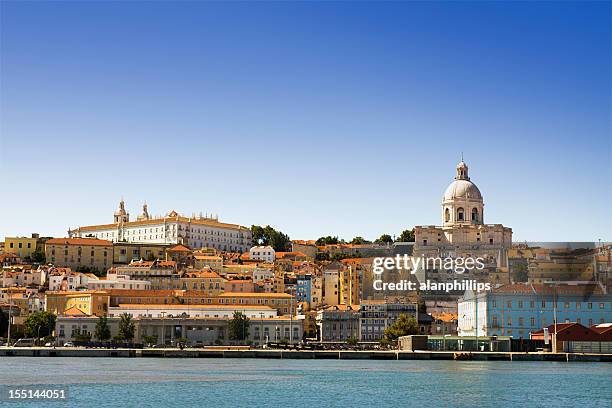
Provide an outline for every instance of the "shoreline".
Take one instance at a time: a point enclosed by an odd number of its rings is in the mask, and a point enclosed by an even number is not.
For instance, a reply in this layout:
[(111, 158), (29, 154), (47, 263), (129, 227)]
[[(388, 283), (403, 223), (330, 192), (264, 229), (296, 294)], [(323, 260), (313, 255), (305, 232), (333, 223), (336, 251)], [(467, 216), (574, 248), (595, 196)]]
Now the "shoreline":
[(468, 361), (540, 361), (563, 362), (612, 362), (612, 354), (552, 353), (489, 352), (414, 351), (369, 351), (341, 350), (337, 351), (287, 350), (269, 350), (251, 349), (243, 350), (200, 348), (183, 349), (169, 348), (134, 349), (122, 348), (115, 349), (103, 348), (64, 348), (32, 347), (0, 347), (0, 357), (112, 357), (135, 358), (249, 358), (272, 359), (312, 359), (319, 360), (323, 359), (344, 360), (445, 360)]

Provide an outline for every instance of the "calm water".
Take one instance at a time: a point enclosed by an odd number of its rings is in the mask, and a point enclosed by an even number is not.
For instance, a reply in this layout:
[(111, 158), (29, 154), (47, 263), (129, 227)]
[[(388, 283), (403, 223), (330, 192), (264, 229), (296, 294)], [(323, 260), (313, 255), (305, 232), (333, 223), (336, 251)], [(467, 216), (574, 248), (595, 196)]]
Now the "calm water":
[(602, 363), (476, 362), (434, 361), (361, 361), (305, 360), (208, 359), (88, 358), (30, 358), (10, 357), (0, 359), (0, 385), (19, 386), (36, 384), (68, 388), (69, 400), (63, 403), (42, 402), (29, 404), (0, 402), (0, 406), (117, 407), (219, 407), (223, 406), (242, 407), (266, 406), (281, 407), (395, 407), (399, 406), (468, 407), (515, 407), (519, 406), (612, 407), (612, 364)]

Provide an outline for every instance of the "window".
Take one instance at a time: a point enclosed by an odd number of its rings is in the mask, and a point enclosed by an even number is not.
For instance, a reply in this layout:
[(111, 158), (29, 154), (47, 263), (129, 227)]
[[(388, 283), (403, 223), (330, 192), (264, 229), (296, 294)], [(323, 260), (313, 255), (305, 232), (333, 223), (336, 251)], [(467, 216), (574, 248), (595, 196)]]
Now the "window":
[(531, 317), (530, 320), (530, 325), (531, 327), (535, 327), (536, 323), (535, 320), (537, 320), (533, 317)]
[(450, 211), (447, 207), (445, 210), (445, 221), (448, 222), (450, 221)]
[(524, 324), (524, 319), (523, 317), (519, 317), (518, 319), (518, 323), (519, 327), (522, 327)]
[(518, 301), (518, 308), (523, 308), (523, 301)]
[(479, 220), (478, 214), (478, 210), (477, 208), (473, 208), (472, 211), (472, 221), (474, 221), (478, 222)]
[(457, 211), (457, 220), (459, 221), (463, 221), (465, 220), (464, 213), (464, 209), (460, 207)]
[(507, 325), (510, 326), (512, 325), (512, 318), (510, 317), (508, 317), (507, 321)]
[(512, 308), (512, 301), (507, 301), (507, 307), (508, 309)]
[(605, 308), (605, 304), (604, 303), (600, 303), (599, 306), (600, 309), (604, 309)]
[(592, 309), (593, 307), (592, 301), (591, 303), (590, 301), (587, 305), (588, 309)]

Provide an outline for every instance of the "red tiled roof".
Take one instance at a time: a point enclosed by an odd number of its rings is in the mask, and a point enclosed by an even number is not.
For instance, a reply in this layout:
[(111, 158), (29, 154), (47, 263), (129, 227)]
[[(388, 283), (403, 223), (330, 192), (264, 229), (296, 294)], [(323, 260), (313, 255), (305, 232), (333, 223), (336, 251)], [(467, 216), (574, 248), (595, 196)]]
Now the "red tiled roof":
[(173, 252), (191, 252), (191, 249), (184, 245), (180, 244), (173, 246), (166, 251)]

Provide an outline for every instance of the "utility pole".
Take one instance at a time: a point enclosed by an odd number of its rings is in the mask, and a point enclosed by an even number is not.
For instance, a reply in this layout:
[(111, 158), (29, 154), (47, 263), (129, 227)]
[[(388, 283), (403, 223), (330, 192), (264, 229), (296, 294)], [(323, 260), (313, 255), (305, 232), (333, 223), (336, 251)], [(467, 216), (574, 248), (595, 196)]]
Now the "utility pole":
[(7, 291), (9, 298), (9, 307), (8, 322), (7, 341), (7, 345), (10, 346), (11, 342), (11, 331), (12, 311), (12, 299), (10, 291), (10, 287)]
[(553, 318), (554, 324), (553, 343), (552, 352), (557, 354), (557, 290), (556, 285), (553, 285)]
[(478, 294), (475, 290), (474, 294), (475, 298), (475, 326), (476, 346), (476, 351), (479, 351), (478, 340), (478, 300), (477, 296)]
[(260, 342), (263, 343), (263, 320), (264, 312), (260, 312)]

